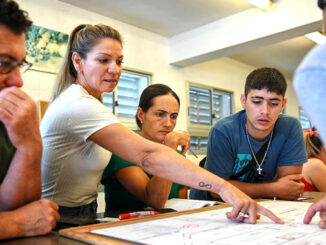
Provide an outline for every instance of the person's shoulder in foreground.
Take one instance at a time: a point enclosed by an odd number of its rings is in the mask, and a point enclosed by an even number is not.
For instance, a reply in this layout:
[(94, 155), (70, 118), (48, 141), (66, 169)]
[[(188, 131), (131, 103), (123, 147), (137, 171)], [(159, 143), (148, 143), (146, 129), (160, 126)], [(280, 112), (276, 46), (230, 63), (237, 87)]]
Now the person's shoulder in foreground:
[(326, 43), (313, 49), (304, 59), (300, 65), (295, 73), (293, 85), (296, 92), (300, 101), (301, 105), (309, 117), (313, 125), (315, 125), (323, 140), (326, 141), (326, 123), (325, 125), (326, 117), (326, 85), (325, 81), (326, 77)]
[[(316, 127), (324, 143), (326, 139), (326, 123), (325, 125), (326, 117), (326, 85), (325, 81), (326, 77), (326, 65), (325, 61), (326, 55), (326, 44), (323, 45), (312, 50), (303, 61), (295, 73), (294, 82), (294, 87), (303, 108), (310, 118), (312, 122)], [(321, 220), (319, 222), (319, 227), (326, 229), (326, 196), (324, 198), (311, 206), (308, 210), (304, 218), (304, 223), (308, 224), (316, 213), (319, 212)], [(318, 5), (323, 12), (323, 26), (326, 27), (326, 0), (318, 0)]]
[(16, 2), (9, 0), (0, 0), (0, 119), (1, 123), (0, 148), (1, 155), (0, 182), (0, 240), (16, 237), (38, 235), (47, 233), (56, 225), (56, 221), (59, 217), (56, 204), (48, 200), (39, 200), (40, 196), (40, 165), (42, 150), (42, 144), (39, 129), (39, 124), (35, 102), (25, 93), (20, 88), (23, 84), (21, 73), (24, 68), (25, 72), (30, 66), (25, 59), (25, 33), (32, 23), (28, 18), (27, 13), (20, 9)]
[[(293, 81), (293, 85), (301, 105), (307, 114), (312, 123), (317, 129), (321, 137), (324, 142), (326, 141), (326, 123), (325, 125), (326, 117), (326, 85), (325, 81), (326, 77), (326, 65), (325, 61), (326, 55), (326, 44), (318, 45), (308, 53), (308, 54), (303, 60), (300, 65), (297, 69), (295, 73)], [(323, 20), (323, 26), (325, 31), (326, 23), (326, 0), (318, 0), (317, 5), (322, 10)]]

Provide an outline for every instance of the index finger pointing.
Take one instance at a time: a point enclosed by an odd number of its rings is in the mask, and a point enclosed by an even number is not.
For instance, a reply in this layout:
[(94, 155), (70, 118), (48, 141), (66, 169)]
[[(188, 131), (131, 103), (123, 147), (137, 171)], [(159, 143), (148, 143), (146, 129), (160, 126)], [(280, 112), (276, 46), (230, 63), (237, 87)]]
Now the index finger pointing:
[(273, 221), (278, 224), (284, 224), (285, 222), (274, 214), (273, 212), (265, 208), (258, 204), (257, 205), (257, 211), (261, 214), (269, 218)]
[(316, 203), (311, 205), (305, 215), (303, 223), (304, 222), (305, 224), (309, 224), (311, 220), (317, 212), (325, 212), (326, 210), (326, 197), (320, 200)]
[(317, 211), (317, 209), (315, 207), (317, 206), (313, 205), (307, 210), (307, 211), (304, 217), (303, 223), (305, 224), (309, 224), (310, 223), (312, 219), (315, 215)]

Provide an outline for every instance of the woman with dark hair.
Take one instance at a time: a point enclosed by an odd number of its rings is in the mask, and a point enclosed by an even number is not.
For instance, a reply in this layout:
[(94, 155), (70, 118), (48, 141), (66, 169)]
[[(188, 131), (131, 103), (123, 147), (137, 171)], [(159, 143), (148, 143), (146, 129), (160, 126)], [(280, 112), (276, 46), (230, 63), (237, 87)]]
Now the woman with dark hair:
[(305, 185), (304, 191), (315, 191), (326, 192), (326, 151), (320, 138), (317, 131), (312, 130), (304, 130), (304, 137), (306, 145), (306, 149), (308, 158), (308, 162), (304, 164), (302, 172), (304, 176), (301, 180)]
[[(126, 160), (138, 165), (147, 172), (156, 176), (199, 189), (211, 191), (220, 195), (223, 200), (231, 204), (234, 208), (226, 215), (230, 219), (250, 223), (256, 223), (257, 211), (268, 216), (276, 222), (283, 222), (268, 210), (262, 207), (235, 187), (213, 174), (197, 166), (167, 146), (150, 141), (136, 134), (122, 125), (102, 102), (102, 93), (113, 91), (119, 81), (122, 70), (123, 59), (121, 38), (118, 31), (106, 25), (79, 25), (71, 33), (62, 70), (59, 74), (52, 96), (51, 102), (43, 118), (41, 125), (41, 134), (43, 142), (42, 171), (42, 197), (55, 201), (59, 206), (60, 216), (96, 217), (97, 205), (97, 188), (104, 170), (110, 160), (111, 152)], [(188, 144), (184, 150), (188, 150)]]
[[(131, 210), (141, 210), (148, 206), (158, 209), (163, 208), (165, 203), (168, 198), (187, 198), (187, 187), (149, 174), (143, 170), (137, 165), (124, 160), (113, 154), (108, 166), (105, 170), (101, 181), (104, 186), (106, 207), (105, 212), (106, 217), (110, 211), (119, 210), (133, 211)], [(162, 84), (154, 84), (146, 88), (142, 93), (137, 110), (136, 119), (137, 124), (140, 130), (140, 135), (149, 140), (166, 145), (176, 151), (179, 144), (184, 149), (180, 152), (182, 155), (190, 144), (190, 137), (186, 132), (180, 131), (173, 131), (176, 124), (179, 111), (180, 103), (178, 96), (170, 87)]]

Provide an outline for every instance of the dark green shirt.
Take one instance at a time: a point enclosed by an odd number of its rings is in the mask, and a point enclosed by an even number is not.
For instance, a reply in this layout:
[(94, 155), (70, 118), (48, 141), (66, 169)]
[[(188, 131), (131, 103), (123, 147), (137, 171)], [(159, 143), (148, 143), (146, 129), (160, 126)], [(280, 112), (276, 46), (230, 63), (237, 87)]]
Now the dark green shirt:
[[(134, 166), (138, 166), (138, 165), (128, 162), (117, 156), (113, 154), (110, 161), (108, 165), (105, 169), (102, 178), (101, 182), (104, 186), (105, 198), (106, 205), (105, 210), (105, 215), (107, 215), (109, 211), (116, 210), (128, 210), (132, 211), (133, 210), (137, 211), (142, 210), (148, 206), (143, 202), (124, 188), (114, 177), (115, 172), (126, 167)], [(178, 198), (178, 191), (185, 187), (179, 184), (173, 183), (171, 189), (170, 194), (168, 198)], [(150, 179), (152, 176), (145, 172)]]
[(2, 183), (6, 175), (13, 157), (15, 153), (16, 149), (12, 144), (7, 133), (7, 131), (3, 123), (1, 121), (0, 123), (0, 184)]

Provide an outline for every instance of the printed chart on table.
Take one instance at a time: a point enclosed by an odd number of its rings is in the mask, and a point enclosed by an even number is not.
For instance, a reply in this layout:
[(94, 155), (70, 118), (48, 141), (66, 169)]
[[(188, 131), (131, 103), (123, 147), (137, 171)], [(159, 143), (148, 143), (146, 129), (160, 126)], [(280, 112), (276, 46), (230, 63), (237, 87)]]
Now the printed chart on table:
[(147, 244), (161, 245), (166, 244), (179, 244), (190, 245), (204, 244), (227, 245), (241, 244), (260, 245), (279, 245), (283, 244), (300, 245), (317, 245), (326, 244), (326, 230), (319, 229), (318, 224), (319, 216), (317, 213), (310, 225), (303, 224), (303, 218), (306, 211), (312, 203), (306, 203), (283, 201), (265, 201), (259, 203), (263, 206), (271, 210), (287, 223), (282, 225), (274, 223), (266, 217), (262, 216), (255, 225), (234, 222), (226, 219), (225, 213), (232, 208), (219, 209), (160, 219), (115, 227), (95, 230), (91, 233)]

